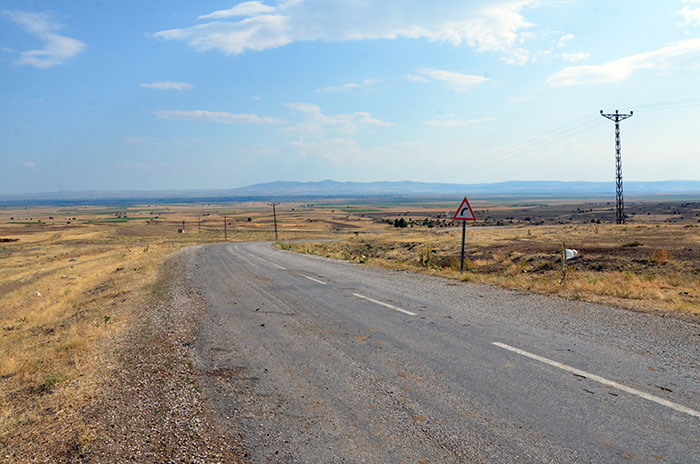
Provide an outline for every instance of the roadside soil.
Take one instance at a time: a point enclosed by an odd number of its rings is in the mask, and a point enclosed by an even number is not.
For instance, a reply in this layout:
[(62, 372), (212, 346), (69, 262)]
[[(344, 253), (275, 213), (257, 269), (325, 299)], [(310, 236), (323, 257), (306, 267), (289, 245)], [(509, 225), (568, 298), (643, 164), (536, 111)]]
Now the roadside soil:
[(85, 456), (89, 462), (112, 463), (130, 461), (139, 462), (238, 463), (241, 447), (238, 437), (228, 437), (221, 433), (211, 420), (197, 384), (197, 374), (192, 362), (190, 347), (194, 339), (194, 330), (204, 309), (197, 294), (185, 289), (180, 277), (181, 252), (167, 259), (146, 303), (151, 309), (141, 313), (142, 320), (119, 341), (114, 351), (115, 364), (104, 379), (105, 395), (86, 412), (91, 422), (98, 424), (100, 438)]
[(60, 462), (89, 463), (119, 463), (128, 462), (151, 463), (173, 462), (202, 463), (239, 463), (242, 446), (240, 436), (223, 435), (207, 413), (208, 409), (200, 395), (190, 351), (197, 320), (204, 311), (198, 295), (185, 289), (180, 278), (181, 253), (174, 253), (160, 267), (157, 280), (133, 300), (125, 302), (123, 310), (132, 314), (132, 323), (117, 335), (96, 346), (104, 363), (95, 381), (94, 396), (87, 401), (63, 411), (46, 410), (54, 418), (44, 430), (31, 429), (28, 435), (7, 435), (0, 445), (0, 462), (15, 463), (53, 463)]

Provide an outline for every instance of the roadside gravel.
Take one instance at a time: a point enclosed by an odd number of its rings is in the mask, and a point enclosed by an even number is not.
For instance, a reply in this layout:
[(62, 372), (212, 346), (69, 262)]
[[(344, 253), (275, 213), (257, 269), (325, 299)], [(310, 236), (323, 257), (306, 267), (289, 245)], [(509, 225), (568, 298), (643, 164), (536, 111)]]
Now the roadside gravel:
[(151, 463), (172, 462), (203, 463), (226, 463), (239, 462), (240, 437), (233, 435), (229, 426), (229, 435), (224, 435), (206, 412), (207, 408), (198, 390), (195, 369), (191, 361), (190, 346), (194, 339), (193, 330), (204, 309), (196, 293), (187, 290), (180, 280), (181, 259), (187, 254), (186, 250), (170, 257), (166, 263), (161, 277), (153, 289), (146, 307), (139, 315), (141, 319), (114, 347), (117, 363), (109, 368), (104, 381), (104, 396), (86, 412), (89, 421), (96, 424), (97, 438), (84, 454), (73, 457), (76, 462), (122, 463), (127, 462)]

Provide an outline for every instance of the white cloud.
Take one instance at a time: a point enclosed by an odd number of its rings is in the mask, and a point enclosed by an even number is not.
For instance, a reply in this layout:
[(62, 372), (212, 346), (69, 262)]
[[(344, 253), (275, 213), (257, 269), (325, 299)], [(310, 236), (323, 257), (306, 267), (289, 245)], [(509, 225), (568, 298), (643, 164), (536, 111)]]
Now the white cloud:
[(534, 26), (523, 17), (523, 10), (540, 5), (540, 0), (479, 0), (467, 2), (460, 0), (444, 0), (438, 4), (426, 3), (421, 0), (384, 0), (380, 2), (349, 2), (341, 0), (283, 0), (273, 6), (254, 1), (242, 3), (228, 10), (221, 10), (200, 16), (199, 19), (217, 19), (211, 22), (157, 32), (153, 36), (160, 39), (185, 41), (199, 52), (215, 50), (231, 55), (239, 54), (247, 50), (260, 51), (285, 45), (293, 42), (322, 40), (331, 41), (366, 40), (408, 38), (443, 42), (458, 46), (468, 46), (482, 52), (506, 52), (516, 44), (525, 30)]
[(174, 90), (179, 91), (192, 89), (193, 85), (189, 83), (183, 82), (161, 81), (150, 83), (141, 83), (140, 86), (151, 89), (160, 90)]
[[(684, 17), (684, 21), (678, 25), (679, 27), (694, 26), (700, 26), (700, 8), (688, 6), (685, 6), (680, 10), (676, 13)], [(700, 3), (700, 2), (687, 2), (684, 3)]]
[(31, 160), (27, 161), (24, 161), (22, 162), (23, 166), (27, 168), (32, 169), (36, 167), (35, 163)]
[(319, 106), (309, 103), (291, 103), (286, 106), (304, 116), (304, 122), (285, 128), (287, 133), (299, 135), (297, 139), (290, 143), (303, 157), (317, 157), (343, 164), (360, 161), (371, 162), (370, 154), (355, 140), (348, 137), (362, 129), (393, 126), (392, 123), (377, 119), (367, 112), (360, 112), (343, 114), (325, 115)]
[(304, 134), (308, 134), (318, 132), (322, 132), (327, 129), (334, 130), (344, 134), (352, 134), (358, 131), (359, 126), (367, 126), (388, 127), (394, 124), (377, 119), (367, 112), (360, 112), (348, 114), (324, 115), (319, 106), (309, 103), (289, 103), (287, 107), (304, 115), (307, 118), (305, 122), (286, 129), (291, 132), (300, 132)]
[(464, 91), (474, 86), (487, 81), (489, 79), (483, 76), (473, 75), (450, 71), (431, 68), (422, 68), (418, 70), (422, 75), (442, 82), (454, 90), (459, 92)]
[(348, 83), (341, 86), (332, 86), (315, 90), (318, 93), (339, 92), (371, 86), (378, 81), (371, 79), (366, 79), (358, 83)]
[(0, 14), (8, 18), (18, 25), (28, 33), (44, 42), (44, 49), (32, 50), (20, 52), (20, 56), (12, 63), (19, 66), (28, 65), (41, 69), (62, 64), (82, 52), (86, 47), (85, 43), (72, 38), (60, 35), (55, 32), (62, 27), (49, 14), (37, 13), (18, 10), (0, 10)]
[(456, 118), (443, 120), (432, 120), (426, 121), (426, 124), (433, 127), (454, 128), (458, 127), (462, 127), (474, 124), (497, 120), (495, 117), (484, 117), (479, 119), (464, 120)]
[(232, 8), (224, 10), (220, 10), (204, 15), (198, 17), (199, 20), (208, 19), (222, 19), (240, 16), (250, 16), (275, 12), (276, 8), (272, 6), (266, 5), (258, 1), (247, 1), (237, 5)]
[(216, 112), (200, 110), (189, 111), (169, 110), (153, 111), (157, 118), (175, 120), (193, 120), (213, 122), (227, 124), (275, 124), (283, 122), (277, 118), (271, 117), (259, 116), (255, 114), (237, 114), (226, 112)]
[(564, 61), (571, 62), (577, 62), (587, 58), (591, 55), (590, 54), (589, 52), (564, 52), (560, 54), (562, 55), (561, 56)]
[(508, 64), (521, 66), (527, 64), (530, 58), (530, 54), (529, 50), (522, 48), (514, 48), (508, 52), (505, 56), (498, 58), (502, 61)]
[(551, 76), (547, 82), (552, 86), (566, 86), (582, 84), (594, 84), (615, 82), (629, 79), (636, 71), (653, 69), (665, 72), (680, 69), (683, 65), (680, 61), (684, 58), (692, 58), (696, 61), (700, 55), (700, 39), (689, 39), (670, 44), (660, 49), (633, 55), (598, 65), (586, 65), (567, 67)]
[(563, 47), (567, 44), (566, 43), (574, 39), (575, 38), (574, 34), (570, 33), (560, 37), (557, 43), (558, 47)]
[(426, 77), (418, 75), (412, 74), (410, 74), (405, 76), (405, 78), (411, 81), (415, 82), (419, 82), (426, 83), (430, 81), (426, 78)]

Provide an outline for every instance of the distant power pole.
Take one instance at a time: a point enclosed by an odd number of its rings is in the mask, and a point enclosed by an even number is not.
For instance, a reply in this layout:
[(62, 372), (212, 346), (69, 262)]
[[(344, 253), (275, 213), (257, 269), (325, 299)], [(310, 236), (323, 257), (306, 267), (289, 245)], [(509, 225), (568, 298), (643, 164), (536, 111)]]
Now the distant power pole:
[(275, 202), (268, 204), (273, 207), (274, 228), (275, 236), (275, 242), (278, 242), (278, 232), (276, 214), (276, 205), (278, 205), (281, 203), (273, 203)]
[(201, 233), (201, 216), (202, 215), (198, 216), (198, 233)]
[(621, 152), (620, 135), (620, 122), (634, 115), (632, 110), (629, 114), (620, 114), (617, 109), (614, 114), (605, 114), (602, 109), (599, 114), (615, 123), (615, 138), (616, 160), (616, 224), (625, 224), (622, 178)]
[(227, 241), (227, 218), (228, 217), (224, 216), (224, 225), (225, 241)]

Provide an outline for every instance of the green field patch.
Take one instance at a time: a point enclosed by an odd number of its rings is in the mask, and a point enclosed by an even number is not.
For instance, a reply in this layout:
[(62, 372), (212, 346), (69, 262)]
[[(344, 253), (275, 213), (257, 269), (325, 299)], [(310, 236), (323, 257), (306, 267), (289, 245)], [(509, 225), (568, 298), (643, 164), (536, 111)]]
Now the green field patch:
[(41, 221), (8, 221), (7, 224), (15, 224), (28, 225), (32, 225), (45, 224), (45, 222)]

